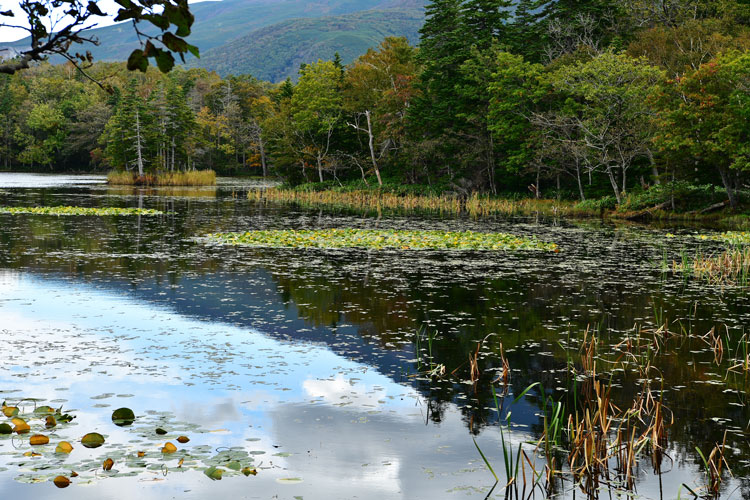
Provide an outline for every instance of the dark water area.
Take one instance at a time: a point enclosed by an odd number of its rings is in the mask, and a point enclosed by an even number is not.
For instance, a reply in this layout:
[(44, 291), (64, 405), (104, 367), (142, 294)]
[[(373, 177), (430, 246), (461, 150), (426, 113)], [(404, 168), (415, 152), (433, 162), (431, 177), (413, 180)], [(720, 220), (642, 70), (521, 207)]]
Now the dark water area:
[[(24, 457), (19, 438), (0, 436), (0, 480), (4, 491), (17, 498), (142, 498), (229, 496), (240, 498), (485, 498), (494, 482), (472, 441), (474, 437), (497, 472), (503, 468), (498, 413), (490, 387), (501, 370), (501, 348), (511, 368), (510, 387), (501, 413), (511, 412), (513, 446), (540, 439), (542, 395), (565, 399), (569, 389), (568, 350), (578, 351), (586, 331), (598, 333), (603, 346), (616, 346), (639, 328), (656, 328), (666, 321), (674, 331), (688, 332), (654, 350), (651, 362), (660, 374), (654, 385), (673, 415), (664, 475), (659, 480), (647, 463), (637, 469), (635, 496), (650, 498), (690, 497), (681, 484), (697, 489), (705, 482), (698, 447), (705, 452), (726, 437), (726, 459), (734, 475), (721, 484), (725, 498), (750, 495), (748, 376), (729, 370), (750, 315), (750, 299), (745, 291), (687, 280), (661, 268), (687, 253), (714, 248), (693, 235), (711, 228), (635, 225), (594, 220), (492, 219), (385, 214), (369, 216), (249, 202), (245, 194), (255, 181), (224, 179), (212, 188), (114, 188), (101, 183), (101, 177), (0, 174), (0, 206), (142, 207), (163, 210), (162, 216), (52, 216), (0, 214), (0, 342), (3, 347), (0, 398), (10, 401), (33, 398), (38, 405), (63, 406), (78, 418), (54, 431), (51, 442), (67, 439), (76, 447), (69, 456)], [(207, 233), (259, 229), (333, 227), (496, 231), (536, 237), (559, 244), (560, 253), (526, 253), (369, 250), (269, 249), (217, 246), (200, 239)], [(150, 433), (156, 425), (191, 435), (191, 442), (173, 459), (147, 455), (144, 464), (129, 459), (135, 450), (157, 450), (167, 439)], [(230, 475), (215, 482), (200, 471), (221, 461), (222, 449), (257, 468), (257, 476)], [(615, 370), (610, 376), (614, 405), (628, 407), (644, 381), (631, 372)], [(730, 333), (721, 363), (701, 337), (711, 330)], [(123, 405), (133, 409), (138, 418), (133, 428), (114, 427), (110, 411)], [(75, 445), (84, 433), (104, 433), (108, 444), (94, 451)], [(62, 470), (76, 470), (81, 477), (61, 491), (48, 482)], [(479, 381), (472, 384), (469, 359), (478, 347)], [(115, 473), (90, 472), (114, 453)], [(555, 495), (573, 498), (576, 488), (568, 481)], [(525, 396), (510, 404), (528, 385), (539, 382)], [(426, 373), (443, 366), (442, 378)], [(500, 485), (490, 498), (505, 497)], [(601, 372), (611, 359), (602, 354)], [(523, 446), (533, 456), (534, 443)]]

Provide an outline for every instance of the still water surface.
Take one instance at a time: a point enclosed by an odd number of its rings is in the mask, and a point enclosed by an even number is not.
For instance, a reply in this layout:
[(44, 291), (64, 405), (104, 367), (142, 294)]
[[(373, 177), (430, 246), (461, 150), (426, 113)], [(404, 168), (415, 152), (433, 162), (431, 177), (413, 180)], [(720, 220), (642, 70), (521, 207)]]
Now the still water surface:
[[(500, 369), (498, 357), (501, 342), (512, 369), (510, 401), (532, 382), (541, 382), (551, 395), (559, 388), (567, 362), (557, 342), (574, 345), (589, 325), (615, 343), (636, 324), (650, 325), (663, 315), (703, 334), (716, 324), (739, 332), (750, 318), (747, 296), (739, 291), (714, 289), (659, 272), (660, 263), (698, 245), (690, 235), (696, 228), (658, 228), (590, 222), (448, 218), (391, 215), (369, 216), (250, 203), (244, 194), (255, 182), (221, 178), (216, 188), (163, 188), (142, 190), (107, 187), (100, 176), (45, 176), (0, 173), (0, 205), (142, 206), (168, 212), (160, 217), (62, 217), (0, 214), (0, 340), (4, 359), (0, 379), (0, 397), (14, 403), (25, 397), (75, 414), (75, 421), (52, 432), (51, 441), (68, 440), (76, 447), (69, 457), (53, 457), (54, 446), (42, 451), (42, 457), (24, 457), (21, 440), (0, 435), (0, 480), (3, 492), (17, 498), (206, 498), (210, 496), (245, 498), (485, 498), (494, 481), (474, 447), (473, 436), (499, 472), (502, 468), (498, 416), (487, 388)], [(659, 482), (646, 464), (638, 470), (637, 494), (649, 498), (676, 498), (682, 482), (697, 488), (703, 479), (695, 446), (707, 451), (727, 432), (728, 458), (735, 477), (724, 482), (723, 493), (739, 498), (750, 488), (747, 386), (712, 363), (713, 355), (700, 345), (686, 341), (658, 358), (665, 386), (665, 403), (676, 415), (670, 433), (669, 470)], [(199, 237), (210, 232), (309, 227), (413, 228), (513, 232), (559, 243), (560, 254), (227, 248), (207, 245)], [(514, 444), (539, 439), (539, 385), (511, 407)], [(223, 452), (258, 470), (257, 476), (230, 475), (215, 482), (200, 472)], [(480, 341), (482, 381), (476, 390), (468, 381), (468, 357)], [(138, 417), (135, 426), (118, 428), (109, 421), (112, 409), (131, 407)], [(183, 433), (192, 439), (174, 458), (159, 455), (159, 447)], [(82, 435), (94, 431), (105, 435), (108, 443), (94, 451), (77, 445)], [(615, 401), (626, 406), (637, 382), (626, 377), (617, 383)], [(68, 489), (58, 490), (48, 480), (64, 470), (81, 474)], [(428, 354), (451, 375), (439, 381), (423, 375)], [(109, 456), (116, 457), (113, 473), (95, 472)], [(434, 339), (420, 341), (421, 359), (418, 363), (415, 338), (421, 329)], [(141, 449), (148, 453), (141, 462), (128, 458)], [(167, 437), (153, 434), (156, 426), (168, 430)], [(574, 496), (570, 486), (558, 495)], [(492, 498), (504, 497), (499, 487)]]

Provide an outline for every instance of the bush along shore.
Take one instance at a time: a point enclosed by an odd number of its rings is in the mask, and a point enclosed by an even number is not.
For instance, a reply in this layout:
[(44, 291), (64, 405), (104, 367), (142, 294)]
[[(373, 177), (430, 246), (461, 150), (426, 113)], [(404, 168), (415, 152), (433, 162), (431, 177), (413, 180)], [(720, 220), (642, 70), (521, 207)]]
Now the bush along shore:
[(195, 170), (191, 171), (164, 172), (153, 174), (146, 174), (139, 176), (133, 172), (123, 171), (113, 171), (108, 174), (107, 179), (108, 184), (115, 185), (135, 185), (158, 186), (212, 186), (216, 184), (216, 173), (212, 170)]
[(712, 186), (696, 186), (680, 182), (662, 184), (636, 190), (624, 196), (620, 205), (612, 195), (583, 201), (491, 196), (474, 193), (469, 194), (446, 190), (442, 191), (426, 186), (409, 186), (387, 185), (382, 188), (366, 187), (361, 183), (355, 182), (334, 186), (329, 183), (315, 183), (249, 191), (248, 198), (261, 203), (271, 202), (295, 204), (312, 207), (327, 207), (361, 211), (423, 211), (444, 214), (458, 214), (465, 213), (473, 217), (481, 217), (498, 215), (511, 216), (536, 215), (573, 218), (600, 217), (639, 221), (655, 220), (720, 221), (733, 225), (747, 225), (750, 220), (746, 207), (750, 206), (750, 193), (739, 191), (737, 196), (743, 203), (738, 210), (730, 209), (726, 193)]

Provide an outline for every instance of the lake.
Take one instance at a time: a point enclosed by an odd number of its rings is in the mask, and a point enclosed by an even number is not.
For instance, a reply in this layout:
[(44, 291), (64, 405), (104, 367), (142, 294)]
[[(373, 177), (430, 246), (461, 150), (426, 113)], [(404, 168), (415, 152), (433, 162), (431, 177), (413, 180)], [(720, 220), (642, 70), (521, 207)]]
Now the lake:
[[(103, 176), (66, 176), (0, 173), (0, 206), (144, 207), (166, 212), (158, 216), (69, 216), (0, 214), (0, 340), (4, 357), (0, 381), (0, 397), (27, 415), (42, 406), (62, 408), (76, 419), (46, 431), (51, 443), (31, 450), (25, 437), (0, 435), (0, 479), (4, 494), (13, 498), (201, 498), (408, 499), (505, 497), (502, 440), (515, 451), (520, 443), (536, 467), (544, 467), (544, 457), (533, 451), (543, 432), (543, 398), (570, 398), (571, 379), (585, 381), (580, 369), (572, 378), (570, 352), (577, 353), (595, 331), (601, 345), (597, 371), (605, 374), (614, 407), (628, 408), (645, 382), (672, 417), (660, 475), (646, 459), (634, 469), (635, 495), (646, 498), (689, 497), (706, 483), (705, 466), (696, 447), (706, 454), (725, 438), (725, 457), (734, 477), (724, 473), (723, 496), (741, 498), (750, 492), (748, 373), (732, 370), (750, 314), (748, 294), (739, 288), (714, 286), (678, 276), (664, 267), (685, 253), (714, 248), (693, 235), (715, 230), (690, 226), (650, 226), (594, 220), (580, 221), (530, 218), (485, 219), (390, 213), (368, 215), (250, 202), (246, 190), (264, 186), (261, 181), (223, 178), (216, 187), (139, 189), (106, 186)], [(211, 245), (200, 237), (212, 232), (332, 227), (462, 230), (512, 233), (558, 243), (561, 252), (520, 252), (273, 249)], [(652, 371), (640, 374), (616, 368), (617, 352), (640, 357), (647, 350)], [(500, 411), (490, 387), (501, 387), (502, 352), (511, 370)], [(131, 426), (115, 426), (109, 417), (119, 407), (131, 408), (137, 417)], [(568, 499), (583, 493), (568, 477), (551, 494)], [(80, 445), (82, 435), (92, 432), (103, 434), (106, 444), (93, 450)], [(728, 339), (721, 360), (711, 345), (711, 329)], [(161, 447), (183, 435), (191, 439), (173, 454), (160, 453)], [(49, 481), (74, 470), (78, 475), (66, 489), (58, 489)], [(502, 481), (490, 494), (495, 480), (478, 451), (479, 447)], [(74, 446), (71, 454), (53, 453), (61, 439)], [(226, 471), (219, 482), (205, 473), (212, 467)], [(657, 339), (654, 331), (666, 323), (672, 332)], [(114, 459), (112, 471), (100, 470), (105, 458)], [(247, 467), (258, 474), (246, 476), (238, 471)]]

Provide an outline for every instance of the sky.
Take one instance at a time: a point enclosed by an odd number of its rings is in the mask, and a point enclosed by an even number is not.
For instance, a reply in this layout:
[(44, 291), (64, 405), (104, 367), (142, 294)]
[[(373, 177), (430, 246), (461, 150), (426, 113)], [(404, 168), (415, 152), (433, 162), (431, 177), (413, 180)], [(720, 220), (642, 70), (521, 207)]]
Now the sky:
[[(19, 7), (20, 0), (0, 0), (0, 11), (13, 10), (16, 14), (14, 18), (4, 17), (0, 17), (0, 24), (23, 24), (20, 22), (25, 20), (25, 16)], [(107, 14), (111, 14), (107, 17), (96, 17), (95, 22), (98, 27), (114, 24), (113, 20), (116, 14), (118, 7), (114, 0), (98, 0), (97, 3), (101, 10)], [(0, 26), (0, 43), (15, 41), (27, 36), (27, 32), (21, 29), (4, 26)], [(204, 0), (190, 0), (190, 3), (197, 3)]]

